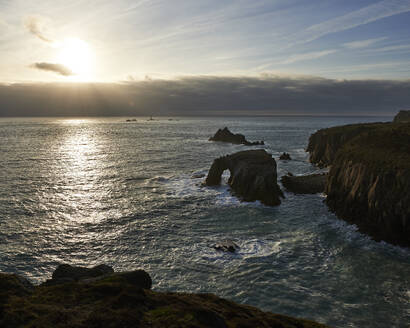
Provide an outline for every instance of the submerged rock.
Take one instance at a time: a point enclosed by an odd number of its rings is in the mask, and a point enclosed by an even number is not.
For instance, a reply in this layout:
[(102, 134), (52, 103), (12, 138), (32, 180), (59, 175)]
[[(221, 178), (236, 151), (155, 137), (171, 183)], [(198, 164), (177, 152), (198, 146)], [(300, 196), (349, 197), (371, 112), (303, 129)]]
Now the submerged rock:
[(216, 250), (233, 253), (234, 253), (241, 248), (233, 241), (231, 240), (222, 240), (222, 241), (218, 243), (213, 246)]
[(272, 156), (262, 149), (258, 150), (254, 150), (242, 151), (215, 159), (209, 171), (204, 185), (210, 186), (219, 185), (221, 181), (221, 177), (224, 170), (229, 169), (230, 175), (228, 182), (233, 192), (245, 201), (253, 201), (260, 200), (263, 204), (273, 206), (280, 204), (280, 197), (283, 195), (277, 183), (277, 178), (276, 163)]
[(282, 176), (281, 181), (283, 185), (287, 190), (297, 194), (311, 194), (320, 193), (324, 192), (326, 184), (327, 173), (322, 173), (318, 174), (313, 174), (301, 176), (288, 175)]
[(209, 141), (214, 141), (225, 142), (235, 144), (242, 144), (247, 146), (260, 145), (264, 145), (264, 141), (260, 141), (252, 142), (247, 141), (244, 135), (240, 134), (234, 134), (226, 127), (223, 129), (218, 129), (214, 136), (209, 139)]
[(280, 155), (279, 159), (282, 160), (291, 160), (290, 154), (289, 154), (285, 152), (284, 152)]

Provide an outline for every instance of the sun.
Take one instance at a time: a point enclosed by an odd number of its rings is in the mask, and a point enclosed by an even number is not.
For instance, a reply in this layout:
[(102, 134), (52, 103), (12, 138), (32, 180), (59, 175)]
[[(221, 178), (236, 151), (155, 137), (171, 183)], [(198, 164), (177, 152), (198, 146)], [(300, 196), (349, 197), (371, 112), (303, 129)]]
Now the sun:
[(59, 46), (60, 49), (58, 57), (58, 62), (62, 64), (68, 68), (72, 71), (74, 75), (74, 79), (79, 80), (83, 79), (84, 80), (90, 78), (92, 74), (94, 62), (92, 52), (88, 43), (80, 39), (76, 38), (66, 38)]

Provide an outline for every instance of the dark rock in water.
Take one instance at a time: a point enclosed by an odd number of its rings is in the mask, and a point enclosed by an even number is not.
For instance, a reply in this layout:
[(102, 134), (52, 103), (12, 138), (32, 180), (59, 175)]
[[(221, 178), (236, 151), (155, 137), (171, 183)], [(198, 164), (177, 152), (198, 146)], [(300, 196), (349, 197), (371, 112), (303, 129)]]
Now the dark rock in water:
[(410, 110), (401, 110), (394, 118), (393, 122), (396, 123), (403, 123), (410, 122)]
[(130, 272), (116, 273), (98, 277), (86, 283), (82, 281), (65, 284), (35, 286), (28, 291), (15, 275), (0, 273), (0, 327), (5, 328), (28, 327), (74, 327), (78, 328), (101, 327), (119, 328), (134, 327), (175, 327), (186, 328), (190, 327), (215, 328), (238, 327), (246, 328), (267, 327), (327, 328), (326, 326), (307, 320), (262, 311), (254, 307), (225, 300), (211, 294), (196, 294), (161, 292), (143, 289), (141, 282), (147, 283), (149, 275), (144, 271), (139, 270)]
[(204, 173), (196, 173), (192, 174), (191, 178), (195, 179), (200, 178), (202, 178), (206, 176)]
[(223, 129), (218, 129), (214, 136), (209, 139), (209, 141), (214, 141), (225, 142), (235, 144), (242, 144), (247, 146), (260, 145), (264, 145), (264, 141), (260, 141), (252, 142), (247, 141), (244, 135), (240, 134), (234, 134), (226, 127)]
[(290, 154), (289, 154), (285, 152), (281, 154), (279, 158), (281, 160), (291, 160)]
[(82, 280), (85, 279), (93, 278), (114, 273), (114, 270), (110, 266), (103, 264), (91, 268), (72, 266), (68, 264), (60, 264), (52, 274), (52, 279), (45, 282), (44, 284), (50, 285)]
[(229, 169), (230, 175), (228, 182), (233, 192), (245, 201), (253, 201), (260, 200), (263, 204), (273, 206), (281, 204), (279, 197), (283, 195), (277, 183), (276, 161), (264, 150), (260, 150), (254, 150), (242, 151), (215, 159), (209, 171), (204, 185), (210, 186), (219, 185), (221, 181), (221, 177), (224, 170)]
[(320, 193), (324, 192), (326, 184), (327, 173), (315, 174), (300, 176), (295, 176), (288, 173), (288, 175), (282, 176), (281, 181), (283, 185), (287, 190), (297, 194), (309, 194)]
[(240, 249), (240, 248), (236, 243), (231, 240), (224, 240), (218, 243), (213, 246), (216, 250), (227, 252), (235, 253), (236, 251)]

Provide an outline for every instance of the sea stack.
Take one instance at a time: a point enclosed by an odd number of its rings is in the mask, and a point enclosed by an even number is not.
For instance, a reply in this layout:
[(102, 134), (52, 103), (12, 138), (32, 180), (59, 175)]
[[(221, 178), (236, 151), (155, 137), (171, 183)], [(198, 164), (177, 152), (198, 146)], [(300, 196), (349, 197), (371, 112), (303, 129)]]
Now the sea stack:
[(218, 129), (214, 136), (209, 139), (209, 141), (216, 141), (229, 143), (236, 144), (242, 144), (248, 146), (260, 145), (264, 145), (264, 141), (248, 142), (250, 141), (246, 140), (245, 136), (241, 134), (234, 134), (226, 127), (223, 129)]
[(210, 186), (219, 185), (223, 171), (227, 169), (231, 172), (228, 182), (233, 192), (244, 201), (253, 201), (260, 200), (263, 204), (271, 206), (279, 205), (281, 203), (280, 198), (283, 195), (277, 183), (277, 166), (273, 156), (262, 149), (243, 151), (215, 159), (209, 171), (204, 185)]

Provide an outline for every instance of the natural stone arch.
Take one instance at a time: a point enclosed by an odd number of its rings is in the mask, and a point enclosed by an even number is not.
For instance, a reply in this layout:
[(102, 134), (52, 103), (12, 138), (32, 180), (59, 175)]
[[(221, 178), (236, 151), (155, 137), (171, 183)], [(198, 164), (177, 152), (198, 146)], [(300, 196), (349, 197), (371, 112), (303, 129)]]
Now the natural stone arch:
[(252, 150), (244, 151), (225, 156), (215, 159), (209, 171), (204, 185), (211, 186), (219, 185), (221, 181), (221, 176), (227, 168), (230, 172), (228, 183), (235, 194), (239, 195), (243, 201), (253, 201), (260, 200), (263, 204), (273, 206), (281, 204), (279, 197), (283, 195), (277, 183), (277, 178), (276, 163), (272, 156), (262, 149), (257, 150)]

